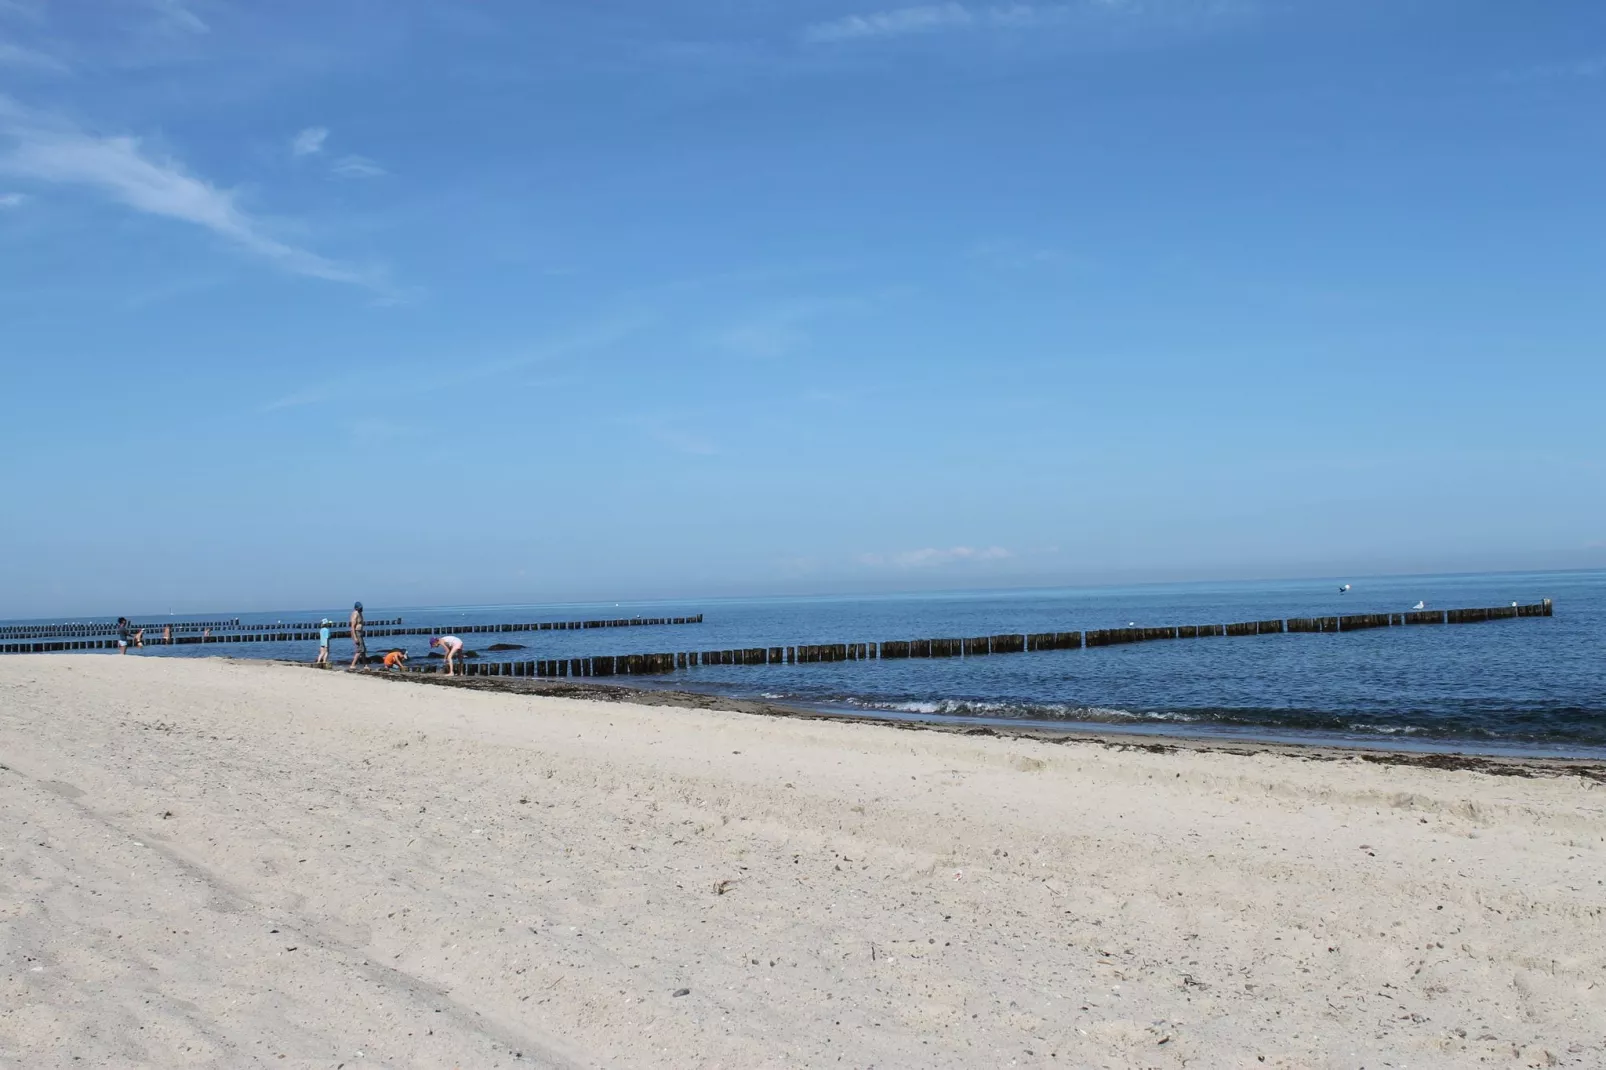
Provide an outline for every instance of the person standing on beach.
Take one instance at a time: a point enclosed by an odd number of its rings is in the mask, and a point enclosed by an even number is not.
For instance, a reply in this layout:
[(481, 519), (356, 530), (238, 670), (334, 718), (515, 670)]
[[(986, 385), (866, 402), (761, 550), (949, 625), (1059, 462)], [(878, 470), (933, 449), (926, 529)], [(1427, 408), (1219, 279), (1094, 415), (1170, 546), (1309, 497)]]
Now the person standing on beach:
[(365, 627), (362, 602), (356, 602), (350, 617), (349, 625), (351, 638), (354, 645), (354, 652), (352, 662), (347, 671), (355, 670), (358, 665), (366, 662), (367, 654), (365, 640)]
[(172, 645), (172, 627), (170, 624), (163, 627), (163, 645)]
[(332, 623), (330, 619), (325, 618), (320, 621), (319, 639), (320, 645), (317, 657), (314, 666), (328, 668), (330, 664), (329, 648), (331, 637), (331, 627)]
[(448, 635), (430, 639), (430, 644), (432, 648), (439, 646), (444, 653), (445, 658), (446, 676), (454, 675), (454, 666), (456, 657), (461, 653), (464, 644), (461, 639), (453, 635)]
[(126, 655), (131, 640), (132, 628), (131, 624), (126, 617), (119, 617), (116, 623), (117, 644), (120, 654)]

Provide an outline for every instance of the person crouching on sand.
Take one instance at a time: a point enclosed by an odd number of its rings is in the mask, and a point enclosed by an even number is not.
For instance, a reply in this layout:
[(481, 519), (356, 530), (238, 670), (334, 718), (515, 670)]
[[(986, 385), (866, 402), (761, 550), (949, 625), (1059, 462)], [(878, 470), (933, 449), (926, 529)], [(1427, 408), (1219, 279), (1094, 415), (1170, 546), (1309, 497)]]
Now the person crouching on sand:
[(403, 650), (392, 650), (384, 655), (383, 664), (386, 670), (406, 671), (405, 666), (408, 656)]
[(456, 636), (448, 635), (430, 639), (430, 648), (439, 647), (445, 656), (446, 675), (454, 675), (455, 658), (463, 651), (463, 641)]

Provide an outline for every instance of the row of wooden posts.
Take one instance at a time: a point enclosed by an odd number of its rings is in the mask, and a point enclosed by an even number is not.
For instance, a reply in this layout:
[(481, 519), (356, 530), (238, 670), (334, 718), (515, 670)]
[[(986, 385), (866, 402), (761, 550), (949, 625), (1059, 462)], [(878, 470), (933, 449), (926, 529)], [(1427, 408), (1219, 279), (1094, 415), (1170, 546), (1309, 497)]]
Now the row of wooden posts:
[[(1546, 599), (1539, 603), (1501, 607), (1285, 619), (1191, 626), (1143, 627), (899, 641), (752, 648), (712, 651), (597, 656), (519, 661), (473, 661), (463, 663), (464, 675), (508, 677), (590, 677), (654, 675), (708, 665), (770, 665), (891, 659), (967, 657), (1022, 652), (1092, 648), (1166, 639), (1298, 633), (1348, 632), (1394, 626), (1466, 623), (1553, 615), (1553, 601)], [(445, 667), (431, 664), (416, 670), (428, 673), (443, 672)]]
[[(488, 624), (426, 627), (366, 628), (368, 637), (380, 637), (404, 635), (485, 634), (626, 627), (703, 624), (703, 614), (683, 617), (648, 618), (641, 617), (561, 622), (540, 622), (516, 624)], [(349, 630), (343, 629), (339, 637), (349, 638)]]
[[(243, 624), (237, 618), (220, 621), (167, 621), (152, 623), (132, 623), (128, 625), (130, 631), (159, 635), (170, 629), (173, 634), (220, 632), (271, 633), (315, 631), (322, 625), (316, 622), (284, 622)], [(86, 622), (82, 623), (37, 625), (16, 625), (0, 627), (0, 638), (24, 639), (101, 637), (114, 635), (118, 630), (116, 622)], [(369, 622), (374, 625), (400, 625), (403, 619)]]
[[(582, 621), (432, 626), (403, 626), (402, 618), (366, 621), (366, 635), (375, 636), (500, 633), (697, 623), (703, 619), (700, 614), (692, 617), (603, 619)], [(281, 635), (312, 632), (313, 639), (321, 626), (319, 622), (241, 624), (237, 618), (225, 621), (191, 621), (130, 624), (130, 631), (146, 631), (146, 641), (168, 629), (175, 635), (208, 632)], [(0, 627), (0, 638), (13, 639), (86, 638), (113, 636), (117, 631), (116, 623), (83, 623), (39, 625), (16, 625)], [(343, 624), (333, 635), (337, 638), (350, 638), (349, 628)], [(214, 635), (210, 641), (259, 641), (251, 640), (219, 639)]]
[[(112, 635), (117, 631), (117, 624), (113, 622), (73, 622), (53, 624), (21, 624), (0, 626), (0, 638), (23, 639), (69, 637), (75, 638)], [(228, 620), (204, 621), (165, 622), (161, 624), (139, 624), (129, 625), (132, 630), (158, 630), (169, 626), (175, 631), (201, 631), (225, 629), (233, 630), (241, 627), (239, 618)], [(293, 629), (296, 625), (278, 626)]]
[[(289, 623), (275, 622), (244, 625), (238, 625), (234, 630), (249, 632), (264, 631), (291, 631), (316, 630), (321, 627), (321, 622), (305, 622)], [(367, 627), (376, 627), (402, 624), (402, 618), (398, 617), (392, 619), (364, 621)], [(158, 628), (163, 625), (150, 625), (141, 627)]]
[[(365, 629), (367, 639), (405, 635), (482, 634), (662, 625), (698, 624), (703, 623), (703, 614), (669, 618), (634, 618), (516, 624), (492, 624), (422, 627), (370, 627)], [(302, 642), (318, 640), (320, 626), (316, 624), (262, 626), (279, 630), (232, 631), (221, 634), (175, 635), (169, 640), (148, 628), (143, 641), (148, 646), (269, 642)], [(0, 653), (37, 653), (110, 649), (116, 648), (117, 640), (110, 638), (74, 638), (53, 640), (28, 640), (0, 644)], [(331, 629), (331, 639), (350, 640), (349, 628)]]

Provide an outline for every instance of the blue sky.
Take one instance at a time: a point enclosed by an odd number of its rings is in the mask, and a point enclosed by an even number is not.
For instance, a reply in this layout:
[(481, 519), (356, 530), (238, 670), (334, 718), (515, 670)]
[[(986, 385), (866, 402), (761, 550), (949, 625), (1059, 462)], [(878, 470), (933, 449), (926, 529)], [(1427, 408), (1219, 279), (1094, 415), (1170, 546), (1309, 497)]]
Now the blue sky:
[(1479, 569), (1606, 565), (1603, 333), (1606, 5), (1582, 0), (1072, 0), (1036, 3), (726, 0), (435, 3), (368, 0), (0, 0), (0, 410), (10, 454), (0, 524), (0, 616), (118, 610), (607, 598)]

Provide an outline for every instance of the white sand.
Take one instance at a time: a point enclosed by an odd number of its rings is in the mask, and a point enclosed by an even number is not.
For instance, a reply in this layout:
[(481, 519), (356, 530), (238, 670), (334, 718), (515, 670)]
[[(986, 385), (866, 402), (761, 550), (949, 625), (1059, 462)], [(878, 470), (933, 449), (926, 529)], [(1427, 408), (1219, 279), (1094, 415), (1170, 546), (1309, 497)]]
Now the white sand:
[(1327, 1067), (1606, 1066), (1606, 787), (1574, 775), (1533, 779), (1263, 754), (1153, 753), (710, 712), (478, 693), (262, 664), (109, 656), (0, 658), (0, 986), (0, 1063), (8, 1066), (625, 1067)]

